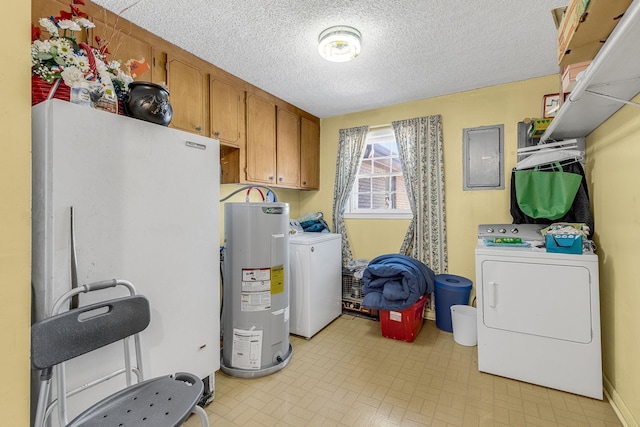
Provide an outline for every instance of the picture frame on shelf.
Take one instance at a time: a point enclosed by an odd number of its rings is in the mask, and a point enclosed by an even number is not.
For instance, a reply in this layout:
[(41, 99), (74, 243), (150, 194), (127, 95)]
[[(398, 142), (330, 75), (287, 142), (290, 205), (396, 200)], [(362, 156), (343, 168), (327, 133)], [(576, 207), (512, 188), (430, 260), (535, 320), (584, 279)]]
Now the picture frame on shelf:
[(554, 118), (557, 112), (560, 107), (560, 97), (559, 92), (555, 94), (550, 94), (544, 95), (543, 100), (543, 118)]

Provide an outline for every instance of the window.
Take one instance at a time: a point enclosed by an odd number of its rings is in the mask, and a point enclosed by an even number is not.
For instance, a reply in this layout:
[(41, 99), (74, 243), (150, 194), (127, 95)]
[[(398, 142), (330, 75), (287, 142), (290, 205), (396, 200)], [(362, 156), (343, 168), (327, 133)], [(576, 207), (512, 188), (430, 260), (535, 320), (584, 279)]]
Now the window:
[(411, 218), (412, 215), (406, 190), (402, 167), (393, 131), (390, 127), (369, 132), (356, 179), (354, 183), (345, 216), (349, 218), (357, 217), (376, 218)]

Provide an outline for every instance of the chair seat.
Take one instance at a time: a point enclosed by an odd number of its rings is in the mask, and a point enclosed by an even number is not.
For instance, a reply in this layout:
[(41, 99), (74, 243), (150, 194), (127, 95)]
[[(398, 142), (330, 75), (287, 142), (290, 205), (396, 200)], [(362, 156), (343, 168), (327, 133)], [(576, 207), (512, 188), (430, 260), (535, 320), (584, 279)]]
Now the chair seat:
[(129, 387), (106, 398), (76, 417), (67, 427), (74, 426), (85, 426), (136, 427), (147, 426), (151, 427), (178, 426), (186, 420), (202, 396), (204, 387), (203, 383), (197, 376), (187, 373), (178, 373), (173, 376), (166, 376), (154, 378)]

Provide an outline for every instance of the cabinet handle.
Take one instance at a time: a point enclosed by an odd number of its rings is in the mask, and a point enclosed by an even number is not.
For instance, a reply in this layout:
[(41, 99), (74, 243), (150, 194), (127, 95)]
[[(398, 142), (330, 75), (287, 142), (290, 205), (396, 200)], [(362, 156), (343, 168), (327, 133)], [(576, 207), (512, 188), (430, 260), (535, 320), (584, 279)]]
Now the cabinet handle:
[(220, 133), (219, 131), (215, 131), (213, 134), (215, 138), (218, 138), (220, 134)]
[(283, 177), (279, 177), (279, 181), (282, 182), (283, 181)]
[(195, 129), (196, 131), (200, 132), (202, 131), (202, 127), (200, 126), (196, 126)]
[(305, 181), (303, 181), (303, 185), (307, 185), (307, 182)]
[(271, 181), (275, 180), (274, 179), (274, 176), (270, 176), (267, 178)]

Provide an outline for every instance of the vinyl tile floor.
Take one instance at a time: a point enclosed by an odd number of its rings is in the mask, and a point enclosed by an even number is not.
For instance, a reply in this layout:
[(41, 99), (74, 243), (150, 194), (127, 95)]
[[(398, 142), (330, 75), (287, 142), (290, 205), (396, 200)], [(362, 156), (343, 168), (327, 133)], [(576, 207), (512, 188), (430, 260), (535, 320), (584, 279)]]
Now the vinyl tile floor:
[[(292, 335), (289, 339), (294, 351), (289, 365), (272, 375), (250, 379), (231, 377), (219, 371), (215, 373), (215, 399), (206, 408), (211, 426), (483, 426), (622, 426), (607, 399), (600, 401), (480, 372), (477, 368), (477, 347), (465, 347), (454, 342), (452, 334), (439, 330), (434, 321), (425, 320), (422, 328), (414, 342), (408, 343), (383, 337), (379, 322), (344, 314), (309, 340)], [(185, 424), (190, 427), (199, 426), (199, 421), (192, 416)]]

